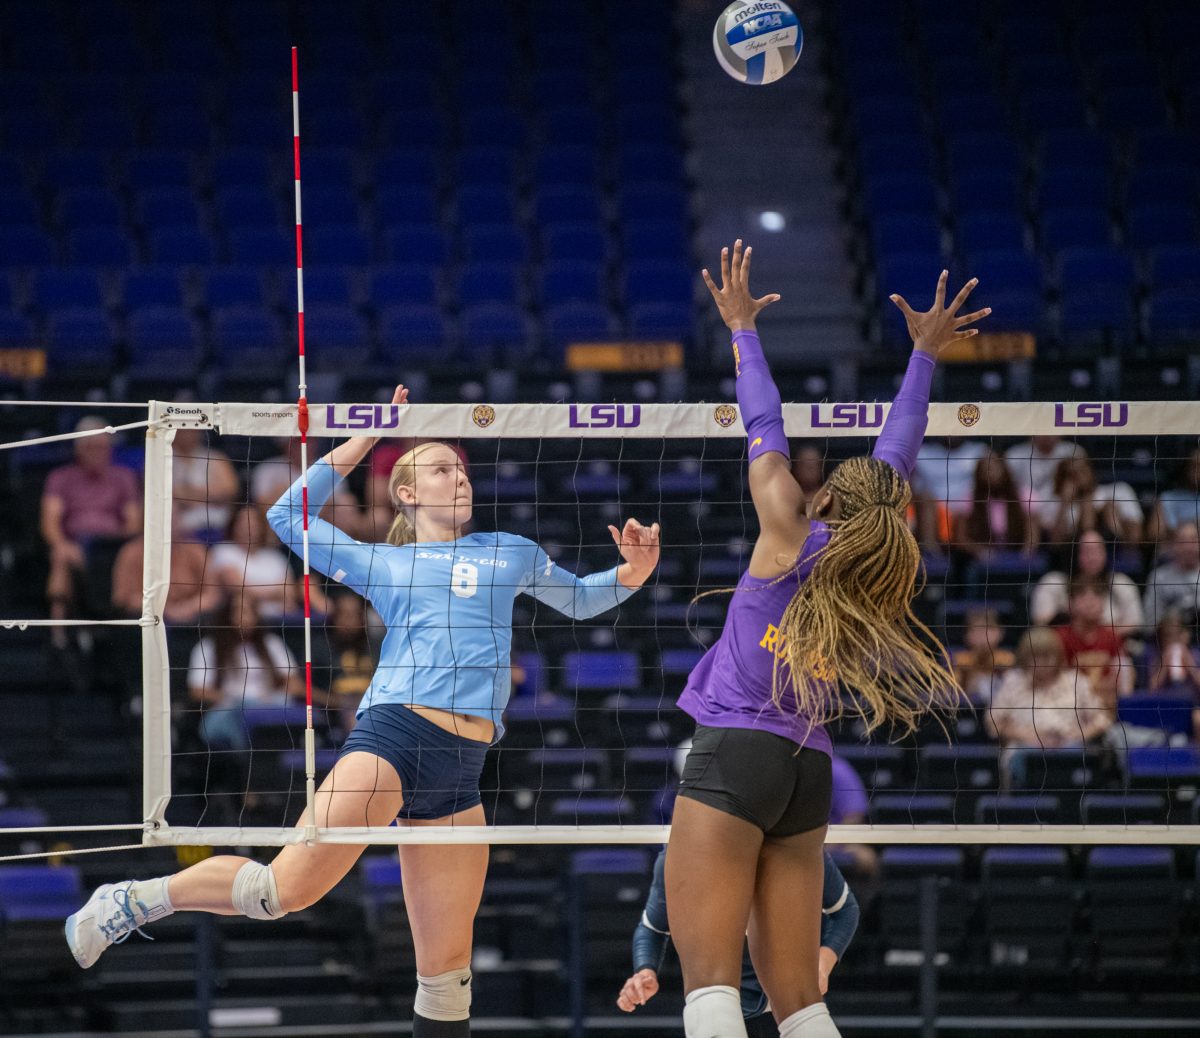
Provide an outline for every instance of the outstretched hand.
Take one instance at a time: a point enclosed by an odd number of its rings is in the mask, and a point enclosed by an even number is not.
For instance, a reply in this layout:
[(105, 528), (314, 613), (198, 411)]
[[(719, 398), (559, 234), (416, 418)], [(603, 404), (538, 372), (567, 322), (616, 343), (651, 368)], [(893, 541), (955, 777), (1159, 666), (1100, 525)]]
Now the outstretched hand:
[(403, 404), (408, 402), (408, 389), (402, 383), (396, 386), (391, 402), (393, 405), (398, 404)]
[(900, 295), (894, 294), (889, 297), (904, 315), (915, 349), (936, 357), (950, 343), (975, 336), (979, 329), (963, 327), (978, 321), (992, 312), (990, 307), (960, 317), (957, 313), (979, 281), (975, 277), (964, 285), (948, 307), (944, 306), (949, 271), (943, 270), (938, 281), (933, 305), (929, 311), (916, 313)]
[[(658, 562), (660, 553), (660, 525), (656, 522), (647, 528), (631, 517), (626, 522), (621, 530), (609, 524), (608, 529), (619, 549), (621, 555), (629, 567), (634, 586), (640, 586), (653, 571)], [(622, 578), (622, 583), (630, 587), (630, 582)]]
[(754, 328), (757, 315), (767, 306), (781, 298), (778, 294), (769, 294), (756, 299), (750, 293), (748, 279), (751, 262), (752, 247), (746, 247), (743, 253), (742, 239), (736, 239), (731, 256), (729, 247), (722, 248), (721, 259), (721, 287), (717, 287), (707, 269), (702, 270), (702, 277), (714, 299), (725, 323), (733, 331)]

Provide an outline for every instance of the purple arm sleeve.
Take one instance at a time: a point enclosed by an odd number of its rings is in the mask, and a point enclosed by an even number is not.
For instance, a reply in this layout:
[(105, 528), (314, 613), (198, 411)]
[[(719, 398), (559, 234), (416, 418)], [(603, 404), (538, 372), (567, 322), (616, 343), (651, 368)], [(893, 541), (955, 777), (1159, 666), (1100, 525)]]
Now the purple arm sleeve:
[(748, 459), (752, 462), (763, 453), (776, 452), (790, 458), (790, 448), (784, 432), (781, 396), (771, 376), (757, 332), (748, 330), (734, 331), (732, 344), (735, 359), (736, 395), (740, 412), (749, 441)]
[(927, 426), (931, 378), (936, 363), (933, 357), (921, 351), (913, 351), (904, 378), (873, 451), (873, 456), (892, 465), (906, 480), (910, 479)]

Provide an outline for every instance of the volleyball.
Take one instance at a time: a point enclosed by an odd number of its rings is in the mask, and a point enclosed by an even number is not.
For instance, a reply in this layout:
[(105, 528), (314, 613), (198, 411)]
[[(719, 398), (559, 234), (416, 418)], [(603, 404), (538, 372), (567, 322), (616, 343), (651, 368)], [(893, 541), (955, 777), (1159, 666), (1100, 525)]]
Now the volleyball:
[(793, 11), (781, 0), (736, 0), (724, 9), (714, 26), (713, 45), (717, 59), (724, 71), (740, 82), (757, 85), (772, 83), (786, 75), (795, 65), (803, 46), (803, 31)]

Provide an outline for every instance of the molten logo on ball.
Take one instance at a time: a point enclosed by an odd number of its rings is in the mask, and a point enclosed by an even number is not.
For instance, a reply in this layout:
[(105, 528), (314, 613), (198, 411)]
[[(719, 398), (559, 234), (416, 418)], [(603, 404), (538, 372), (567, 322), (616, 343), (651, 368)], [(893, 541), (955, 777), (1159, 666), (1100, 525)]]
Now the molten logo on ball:
[(794, 66), (802, 49), (803, 32), (792, 10), (779, 0), (735, 0), (720, 15), (714, 28), (713, 44), (718, 62), (729, 75), (743, 83), (758, 85), (774, 82), (788, 73)]

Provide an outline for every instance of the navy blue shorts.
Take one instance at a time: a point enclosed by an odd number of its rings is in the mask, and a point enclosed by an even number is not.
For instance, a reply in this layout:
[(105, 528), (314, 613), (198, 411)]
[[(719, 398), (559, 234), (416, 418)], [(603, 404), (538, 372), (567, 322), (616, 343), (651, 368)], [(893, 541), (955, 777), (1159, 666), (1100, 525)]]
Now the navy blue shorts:
[(415, 711), (395, 704), (377, 704), (365, 710), (339, 751), (339, 758), (351, 752), (369, 752), (389, 762), (399, 774), (404, 802), (398, 817), (408, 819), (439, 819), (483, 803), (478, 784), (489, 745), (447, 732)]

